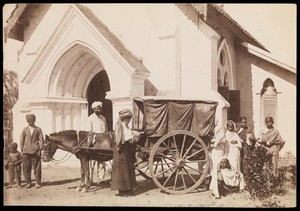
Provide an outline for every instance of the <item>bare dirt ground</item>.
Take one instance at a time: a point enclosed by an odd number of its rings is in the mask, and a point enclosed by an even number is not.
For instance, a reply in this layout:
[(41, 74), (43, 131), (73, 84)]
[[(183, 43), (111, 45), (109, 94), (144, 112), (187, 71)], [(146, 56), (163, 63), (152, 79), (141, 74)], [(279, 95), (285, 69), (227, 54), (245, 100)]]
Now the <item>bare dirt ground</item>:
[[(142, 176), (137, 176), (138, 186), (135, 195), (126, 197), (119, 197), (114, 195), (118, 192), (111, 190), (109, 181), (103, 182), (98, 185), (93, 185), (89, 191), (85, 193), (74, 191), (80, 182), (80, 167), (69, 167), (56, 164), (58, 165), (44, 165), (42, 171), (42, 188), (38, 189), (33, 188), (27, 189), (23, 188), (19, 190), (14, 184), (13, 188), (7, 189), (3, 186), (3, 205), (6, 206), (76, 206), (126, 206), (153, 207), (252, 207), (261, 206), (260, 202), (256, 200), (250, 200), (247, 192), (238, 194), (233, 194), (220, 199), (214, 199), (210, 192), (204, 189), (195, 190), (195, 192), (181, 195), (173, 195), (164, 193), (151, 181), (146, 181)], [(286, 207), (296, 207), (296, 190), (291, 188), (285, 196), (276, 197), (280, 202), (279, 206)], [(4, 171), (4, 185), (7, 186), (7, 171)], [(21, 184), (24, 185), (24, 180)]]

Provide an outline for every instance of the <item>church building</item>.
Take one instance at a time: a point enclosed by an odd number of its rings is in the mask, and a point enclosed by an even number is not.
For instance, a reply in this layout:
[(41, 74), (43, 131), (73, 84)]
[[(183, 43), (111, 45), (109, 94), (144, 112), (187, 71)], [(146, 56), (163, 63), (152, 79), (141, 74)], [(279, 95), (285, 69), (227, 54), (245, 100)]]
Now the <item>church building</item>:
[(269, 115), (273, 116), (275, 123), (286, 143), (281, 153), (291, 151), (296, 155), (296, 70), (265, 55), (271, 52), (248, 32), (219, 5), (215, 4), (18, 4), (7, 22), (5, 30), (7, 38), (20, 41), (24, 44), (18, 53), (18, 66), (17, 71), (19, 82), (19, 98), (13, 109), (13, 140), (18, 140), (22, 129), (26, 126), (25, 115), (33, 112), (37, 117), (36, 124), (43, 129), (44, 135), (64, 130), (84, 130), (87, 118), (92, 113), (91, 104), (95, 101), (103, 101), (103, 114), (107, 120), (109, 130), (112, 130), (117, 120), (119, 111), (125, 108), (132, 109), (133, 97), (140, 96), (162, 96), (186, 99), (191, 98), (218, 101), (216, 120), (224, 125), (229, 118), (238, 123), (240, 116), (246, 116), (250, 127), (257, 133), (264, 125), (264, 118)]

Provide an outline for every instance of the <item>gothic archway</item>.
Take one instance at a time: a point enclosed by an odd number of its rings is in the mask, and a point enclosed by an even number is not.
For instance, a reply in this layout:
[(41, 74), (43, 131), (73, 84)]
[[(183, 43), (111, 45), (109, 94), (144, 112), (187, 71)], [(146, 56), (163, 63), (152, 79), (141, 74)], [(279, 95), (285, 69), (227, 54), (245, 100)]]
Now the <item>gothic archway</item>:
[(103, 104), (102, 111), (102, 115), (106, 118), (108, 126), (108, 130), (110, 131), (113, 129), (112, 124), (112, 103), (109, 99), (105, 99), (106, 95), (106, 92), (110, 91), (110, 86), (109, 79), (105, 70), (102, 70), (93, 77), (88, 86), (86, 96), (87, 96), (88, 104), (88, 115), (92, 114), (91, 104), (95, 101), (101, 101)]

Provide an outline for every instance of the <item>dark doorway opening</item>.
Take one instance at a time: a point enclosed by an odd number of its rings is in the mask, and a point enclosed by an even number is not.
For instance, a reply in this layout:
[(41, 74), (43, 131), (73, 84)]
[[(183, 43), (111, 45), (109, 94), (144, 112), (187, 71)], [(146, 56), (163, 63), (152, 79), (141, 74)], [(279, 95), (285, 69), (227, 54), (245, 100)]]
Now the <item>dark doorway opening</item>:
[(94, 76), (89, 85), (87, 89), (88, 110), (88, 115), (91, 115), (93, 112), (91, 108), (91, 104), (95, 101), (101, 101), (103, 104), (102, 111), (102, 115), (106, 118), (108, 126), (108, 131), (112, 131), (113, 126), (112, 125), (112, 103), (109, 99), (105, 99), (106, 95), (106, 92), (110, 91), (110, 86), (109, 79), (105, 70), (102, 70)]
[(229, 102), (230, 106), (230, 107), (227, 111), (227, 119), (230, 120), (235, 121), (233, 122), (237, 123), (239, 122), (240, 114), (240, 90), (229, 90), (229, 87), (227, 86), (219, 86), (218, 88), (218, 92)]

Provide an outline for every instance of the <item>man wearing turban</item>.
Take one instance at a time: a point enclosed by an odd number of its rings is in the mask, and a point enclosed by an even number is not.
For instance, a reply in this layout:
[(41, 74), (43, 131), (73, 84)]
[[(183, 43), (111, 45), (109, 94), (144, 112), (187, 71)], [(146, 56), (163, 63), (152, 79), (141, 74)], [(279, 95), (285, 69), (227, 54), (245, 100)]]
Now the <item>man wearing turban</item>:
[(20, 147), (23, 157), (23, 172), (25, 180), (26, 186), (25, 184), (25, 188), (30, 188), (31, 186), (31, 171), (33, 170), (34, 172), (35, 182), (36, 180), (35, 187), (40, 189), (41, 185), (41, 176), (42, 172), (41, 167), (41, 151), (43, 147), (44, 142), (43, 133), (41, 128), (35, 125), (35, 122), (36, 118), (34, 114), (27, 114), (26, 117), (26, 121), (27, 119), (28, 126), (24, 128), (20, 136)]
[[(93, 111), (93, 112), (88, 118), (87, 129), (90, 133), (89, 137), (88, 138), (89, 146), (92, 147), (95, 143), (95, 133), (104, 133), (108, 132), (108, 128), (106, 119), (105, 117), (101, 115), (102, 109), (102, 102), (98, 101), (94, 101), (91, 106)], [(107, 171), (110, 171), (111, 167), (109, 161), (105, 162), (97, 163), (98, 173), (97, 178), (98, 176), (98, 184), (107, 175)], [(91, 170), (93, 170), (95, 165), (95, 161), (91, 161)], [(101, 168), (100, 166), (101, 163)]]
[(92, 107), (93, 112), (88, 118), (88, 123), (87, 127), (88, 131), (92, 132), (93, 133), (103, 133), (108, 132), (107, 122), (104, 116), (101, 115), (102, 109), (102, 102), (98, 101), (94, 101), (96, 102), (93, 102), (91, 107)]

